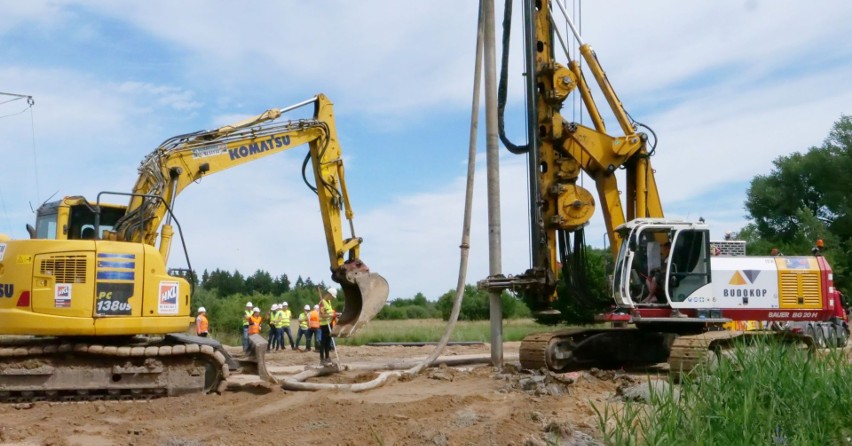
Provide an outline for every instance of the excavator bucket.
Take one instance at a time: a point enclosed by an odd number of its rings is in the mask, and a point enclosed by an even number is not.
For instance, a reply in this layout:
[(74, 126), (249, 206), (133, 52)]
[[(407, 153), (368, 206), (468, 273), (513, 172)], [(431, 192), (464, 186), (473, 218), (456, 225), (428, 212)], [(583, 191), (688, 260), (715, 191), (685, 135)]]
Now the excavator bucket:
[(333, 335), (337, 337), (347, 337), (352, 335), (359, 329), (376, 316), (386, 303), (389, 293), (389, 286), (385, 278), (378, 274), (371, 272), (363, 262), (357, 260), (348, 262), (335, 272), (334, 279), (341, 284), (345, 297), (343, 313), (338, 319), (332, 330)]

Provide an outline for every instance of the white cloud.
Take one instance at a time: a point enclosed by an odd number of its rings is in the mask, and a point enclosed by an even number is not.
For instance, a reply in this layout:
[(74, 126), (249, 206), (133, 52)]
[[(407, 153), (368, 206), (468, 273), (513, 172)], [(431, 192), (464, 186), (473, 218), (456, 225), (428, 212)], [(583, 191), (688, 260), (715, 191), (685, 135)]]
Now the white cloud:
[(142, 99), (137, 102), (143, 102), (150, 98), (154, 98), (154, 102), (158, 105), (173, 108), (174, 110), (186, 112), (200, 108), (203, 104), (199, 101), (193, 99), (194, 93), (182, 88), (139, 82), (123, 82), (117, 87), (118, 92), (138, 96)]

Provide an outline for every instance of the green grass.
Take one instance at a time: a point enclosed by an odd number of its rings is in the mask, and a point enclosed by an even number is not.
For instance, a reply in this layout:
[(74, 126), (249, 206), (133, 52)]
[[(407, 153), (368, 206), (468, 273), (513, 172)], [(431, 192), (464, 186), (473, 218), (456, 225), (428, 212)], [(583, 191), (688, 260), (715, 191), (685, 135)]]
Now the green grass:
[[(374, 342), (438, 342), (445, 331), (448, 322), (438, 319), (420, 319), (418, 320), (373, 320), (352, 338), (335, 340), (342, 345), (361, 345)], [(459, 321), (456, 325), (450, 341), (469, 341), (490, 342), (490, 321)], [(549, 331), (556, 328), (535, 323), (532, 319), (512, 319), (503, 321), (503, 335), (504, 341), (518, 341), (530, 333)]]
[(599, 423), (608, 445), (672, 445), (679, 444), (702, 445), (852, 445), (852, 427), (847, 405), (852, 399), (852, 370), (843, 351), (835, 351), (826, 356), (816, 355), (774, 341), (754, 346), (737, 346), (731, 358), (723, 358), (715, 372), (699, 370), (684, 379), (679, 400), (671, 394), (655, 395), (649, 405), (627, 402), (621, 410), (614, 410), (610, 407), (597, 408)]
[[(438, 319), (413, 319), (411, 320), (373, 320), (363, 328), (352, 338), (338, 338), (334, 341), (341, 345), (362, 345), (374, 342), (439, 342), (448, 322)], [(528, 334), (556, 330), (564, 328), (559, 326), (554, 327), (539, 324), (530, 319), (513, 319), (503, 321), (503, 337), (505, 342), (519, 341)], [(490, 342), (490, 321), (458, 321), (450, 341), (469, 341)], [(241, 345), (241, 335), (223, 330), (211, 330), (211, 336), (227, 345)], [(292, 332), (295, 338), (298, 327)]]

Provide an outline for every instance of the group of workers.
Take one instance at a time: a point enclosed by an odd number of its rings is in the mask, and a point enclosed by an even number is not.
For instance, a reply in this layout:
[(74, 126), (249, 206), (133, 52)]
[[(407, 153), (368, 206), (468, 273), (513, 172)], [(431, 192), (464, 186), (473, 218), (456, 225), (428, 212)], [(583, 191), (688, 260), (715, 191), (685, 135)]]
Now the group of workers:
[[(261, 313), (261, 309), (250, 302), (246, 303), (243, 318), (242, 336), (243, 342), (243, 351), (248, 352), (251, 347), (249, 336), (261, 333), (262, 324), (265, 318), (269, 327), (267, 351), (277, 351), (286, 349), (284, 338), (285, 333), (292, 350), (304, 351), (300, 348), (302, 336), (306, 338), (305, 351), (311, 351), (311, 340), (314, 339), (314, 348), (320, 352), (320, 361), (322, 365), (331, 365), (330, 353), (333, 342), (331, 332), (331, 328), (337, 315), (330, 300), (337, 298), (337, 288), (328, 288), (324, 292), (318, 287), (319, 303), (313, 306), (305, 305), (303, 311), (297, 318), (299, 327), (295, 342), (290, 327), (293, 318), (288, 303), (274, 304), (264, 317)], [(196, 332), (198, 336), (207, 337), (209, 333), (209, 324), (204, 307), (199, 307), (196, 319)]]

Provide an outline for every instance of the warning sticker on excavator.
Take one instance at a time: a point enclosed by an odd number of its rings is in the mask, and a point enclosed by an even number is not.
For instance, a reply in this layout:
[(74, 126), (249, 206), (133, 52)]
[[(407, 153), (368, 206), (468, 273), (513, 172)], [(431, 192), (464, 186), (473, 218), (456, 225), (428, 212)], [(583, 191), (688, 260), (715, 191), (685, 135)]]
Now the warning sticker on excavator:
[(55, 284), (55, 294), (54, 296), (55, 308), (66, 308), (71, 307), (72, 284)]
[(0, 261), (3, 261), (5, 255), (6, 245), (7, 244), (4, 244), (0, 243)]
[(159, 314), (178, 314), (178, 306), (179, 282), (163, 281), (159, 282), (159, 301), (158, 310)]

